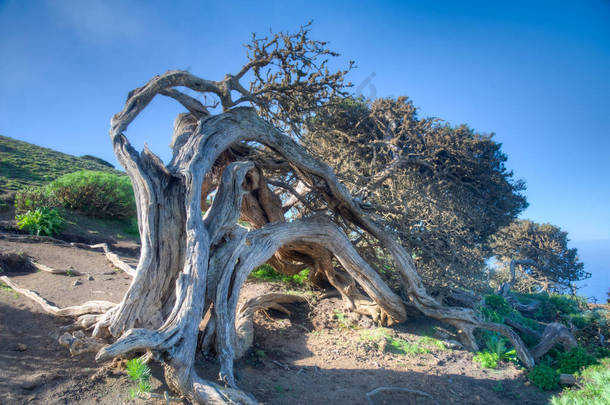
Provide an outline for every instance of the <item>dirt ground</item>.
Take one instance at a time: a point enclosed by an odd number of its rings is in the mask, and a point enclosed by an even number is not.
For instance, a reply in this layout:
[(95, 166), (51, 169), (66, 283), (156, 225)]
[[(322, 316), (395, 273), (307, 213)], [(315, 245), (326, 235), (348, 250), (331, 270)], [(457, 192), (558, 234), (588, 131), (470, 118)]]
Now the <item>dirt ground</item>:
[[(472, 353), (459, 349), (439, 348), (424, 337), (432, 334), (447, 339), (441, 326), (426, 319), (413, 319), (383, 332), (424, 349), (423, 353), (409, 355), (389, 352), (382, 341), (373, 339), (376, 330), (369, 320), (345, 313), (338, 298), (320, 299), (319, 292), (304, 292), (309, 302), (287, 306), (291, 316), (274, 311), (260, 312), (255, 316), (255, 345), (242, 360), (237, 361), (235, 369), (238, 385), (265, 404), (367, 404), (366, 393), (380, 387), (400, 387), (426, 392), (440, 404), (546, 404), (549, 396), (528, 385), (524, 373), (511, 363), (502, 363), (497, 370), (483, 369), (472, 361)], [(47, 314), (37, 304), (3, 285), (0, 289), (0, 404), (116, 404), (132, 403), (127, 394), (132, 385), (121, 368), (94, 363), (93, 354), (71, 357), (68, 351), (57, 343), (58, 330), (71, 321)], [(71, 268), (87, 274), (79, 277), (52, 274), (19, 267), (3, 269), (2, 275), (7, 275), (17, 284), (37, 292), (60, 307), (80, 304), (93, 298), (119, 302), (130, 283), (129, 276), (113, 268), (99, 252), (48, 242), (29, 243), (7, 240), (0, 232), (0, 253), (12, 252), (27, 255), (48, 266), (63, 269)], [(408, 393), (385, 391), (372, 396), (373, 404), (434, 404), (429, 398)], [(199, 375), (215, 381), (219, 364), (199, 353), (197, 364)], [(286, 285), (251, 282), (247, 284), (242, 293), (246, 298), (270, 290), (286, 289)], [(168, 389), (164, 384), (160, 367), (153, 364), (152, 392), (162, 393)], [(136, 264), (135, 248), (125, 243), (116, 247), (125, 261)]]

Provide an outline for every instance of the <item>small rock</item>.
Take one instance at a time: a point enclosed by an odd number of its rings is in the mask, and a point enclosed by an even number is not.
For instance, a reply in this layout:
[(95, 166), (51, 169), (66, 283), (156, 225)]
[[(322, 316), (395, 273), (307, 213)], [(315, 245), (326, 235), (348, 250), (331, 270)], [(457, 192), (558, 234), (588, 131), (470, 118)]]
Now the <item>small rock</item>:
[(81, 330), (77, 330), (72, 334), (74, 338), (81, 339), (87, 338), (86, 337), (85, 333)]
[(94, 277), (90, 275), (88, 275), (87, 280), (89, 281), (93, 281), (94, 279)]
[(27, 345), (26, 345), (22, 343), (18, 343), (15, 348), (16, 351), (20, 351), (22, 352), (27, 350)]
[(442, 360), (438, 360), (437, 363), (437, 365), (441, 366), (446, 364), (446, 362)]
[(83, 284), (78, 280), (76, 280), (73, 284), (73, 286), (77, 286)]
[(446, 340), (444, 342), (449, 349), (454, 349), (454, 350), (458, 349), (463, 349), (463, 345), (457, 341), (455, 340)]

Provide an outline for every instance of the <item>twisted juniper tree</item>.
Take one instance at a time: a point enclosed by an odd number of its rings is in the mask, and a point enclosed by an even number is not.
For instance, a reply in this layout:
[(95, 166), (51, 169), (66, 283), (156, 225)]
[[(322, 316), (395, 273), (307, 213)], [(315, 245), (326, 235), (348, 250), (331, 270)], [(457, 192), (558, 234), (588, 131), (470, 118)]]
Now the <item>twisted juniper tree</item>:
[[(85, 351), (89, 343), (100, 361), (145, 350), (164, 366), (167, 385), (193, 402), (205, 404), (256, 403), (255, 398), (239, 389), (233, 374), (233, 361), (244, 354), (252, 340), (252, 317), (253, 311), (295, 299), (280, 293), (256, 297), (238, 306), (239, 292), (252, 269), (269, 262), (279, 271), (289, 275), (307, 266), (314, 282), (324, 279), (337, 288), (349, 309), (374, 317), (379, 324), (392, 324), (406, 320), (407, 306), (454, 326), (461, 341), (470, 349), (478, 348), (472, 332), (479, 327), (499, 332), (509, 338), (522, 362), (530, 368), (543, 350), (562, 338), (561, 331), (546, 334), (539, 346), (529, 351), (511, 327), (482, 321), (471, 308), (444, 306), (427, 293), (410, 255), (384, 224), (370, 214), (370, 204), (352, 196), (328, 165), (310, 155), (299, 140), (305, 122), (326, 106), (346, 95), (345, 70), (329, 73), (324, 57), (336, 55), (321, 42), (309, 40), (307, 26), (294, 35), (278, 34), (268, 38), (253, 38), (247, 63), (238, 73), (217, 81), (205, 80), (184, 71), (168, 71), (129, 93), (124, 109), (112, 118), (110, 134), (116, 156), (133, 182), (141, 240), (141, 256), (130, 287), (120, 303), (92, 302), (76, 307), (57, 309), (32, 292), (23, 291), (57, 315), (78, 317), (74, 327), (92, 330), (92, 337), (68, 337), (62, 340), (75, 352)], [(188, 110), (176, 118), (172, 141), (173, 157), (167, 165), (146, 147), (138, 153), (124, 135), (129, 125), (157, 94), (173, 98)], [(396, 276), (393, 290), (370, 263), (376, 259), (361, 253), (355, 247), (362, 236), (376, 243)], [(220, 362), (220, 384), (200, 378), (193, 367), (197, 348), (216, 353)], [(223, 112), (214, 115), (197, 99), (181, 89), (217, 98)], [(248, 90), (240, 82), (247, 75), (253, 79)], [(239, 224), (242, 220), (251, 223), (247, 229)]]
[(568, 235), (558, 227), (551, 224), (540, 224), (527, 220), (518, 220), (502, 228), (493, 235), (491, 245), (498, 259), (503, 265), (497, 275), (498, 281), (508, 281), (513, 289), (519, 291), (530, 292), (537, 291), (572, 292), (576, 289), (574, 283), (590, 277), (590, 273), (584, 271), (584, 264), (579, 261), (577, 248), (568, 248)]

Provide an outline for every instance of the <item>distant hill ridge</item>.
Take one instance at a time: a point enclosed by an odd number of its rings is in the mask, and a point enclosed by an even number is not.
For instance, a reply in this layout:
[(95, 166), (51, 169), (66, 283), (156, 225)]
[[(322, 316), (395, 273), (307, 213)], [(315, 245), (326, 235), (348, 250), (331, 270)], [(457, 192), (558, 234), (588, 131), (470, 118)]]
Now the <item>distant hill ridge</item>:
[(119, 174), (124, 174), (113, 168), (111, 164), (99, 158), (89, 155), (78, 157), (60, 152), (8, 137), (0, 135), (0, 194), (21, 189), (27, 186), (37, 186), (45, 184), (65, 174), (81, 170), (95, 170)]

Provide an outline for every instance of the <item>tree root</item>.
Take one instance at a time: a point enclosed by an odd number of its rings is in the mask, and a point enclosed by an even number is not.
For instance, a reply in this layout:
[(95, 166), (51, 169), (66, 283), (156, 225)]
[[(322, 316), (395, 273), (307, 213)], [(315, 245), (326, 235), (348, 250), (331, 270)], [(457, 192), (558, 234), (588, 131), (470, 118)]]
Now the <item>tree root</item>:
[(107, 260), (111, 262), (113, 266), (123, 271), (132, 277), (134, 277), (137, 271), (131, 267), (131, 266), (120, 259), (118, 255), (110, 251), (109, 246), (105, 243), (99, 243), (101, 244), (89, 245), (90, 249), (96, 249), (101, 248), (104, 252)]
[(31, 259), (28, 259), (31, 265), (35, 267), (36, 269), (53, 274), (65, 274), (69, 276), (81, 276), (85, 274), (76, 270), (70, 269), (66, 270), (60, 269), (55, 269), (45, 265), (37, 262)]
[(97, 352), (107, 345), (107, 342), (99, 339), (88, 337), (80, 330), (71, 334), (67, 332), (58, 338), (58, 342), (63, 346), (69, 349), (70, 353), (74, 356), (87, 352)]
[(235, 348), (235, 358), (238, 359), (242, 357), (251, 346), (253, 342), (254, 333), (253, 326), (253, 318), (255, 313), (260, 310), (275, 309), (290, 315), (289, 311), (281, 305), (299, 301), (306, 302), (305, 298), (299, 295), (278, 293), (271, 293), (253, 298), (242, 304), (237, 312), (236, 323), (235, 328), (238, 341)]
[[(107, 243), (102, 243), (91, 245), (74, 242), (67, 242), (63, 240), (47, 236), (25, 235), (16, 235), (0, 234), (0, 239), (3, 239), (20, 242), (51, 242), (63, 245), (67, 245), (87, 249), (97, 250), (102, 249), (107, 259), (117, 268), (123, 271), (133, 277), (136, 270), (119, 258), (119, 256), (111, 251)], [(31, 264), (40, 270), (54, 274), (68, 274), (66, 270), (53, 269), (49, 267), (31, 260), (30, 259)], [(84, 274), (74, 270), (70, 270), (71, 274), (79, 276)]]
[(42, 297), (37, 293), (31, 290), (20, 287), (9, 279), (7, 276), (1, 276), (0, 279), (1, 280), (15, 291), (24, 295), (37, 303), (47, 312), (57, 316), (66, 317), (74, 317), (89, 314), (102, 314), (106, 312), (117, 305), (117, 304), (106, 301), (90, 301), (78, 306), (72, 306), (64, 308), (60, 308), (56, 306)]

